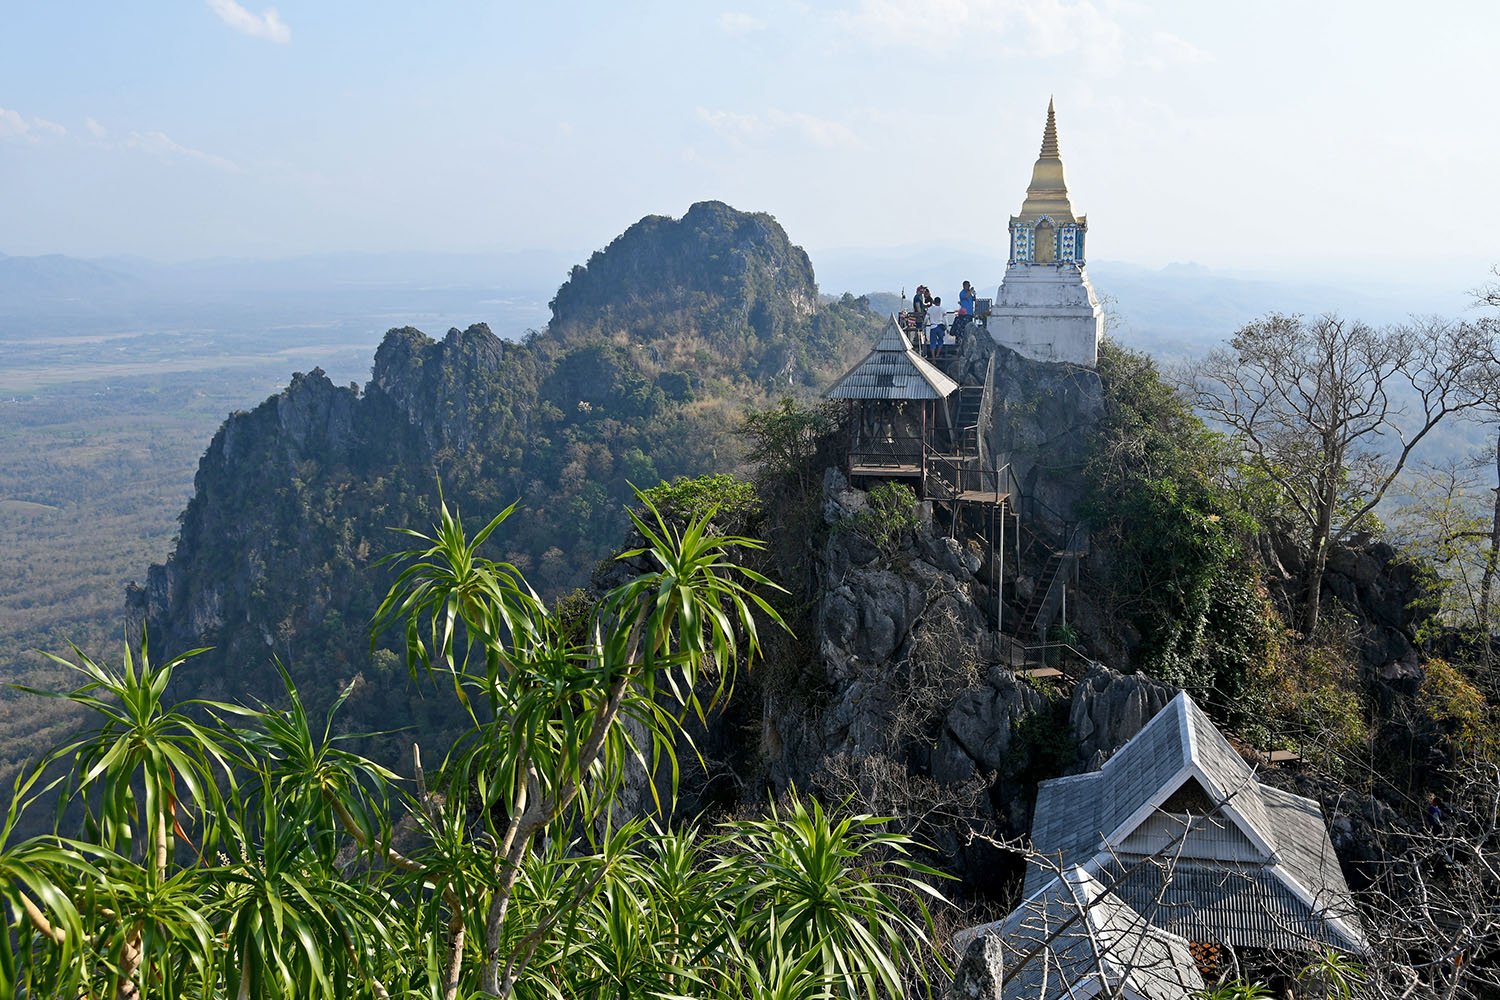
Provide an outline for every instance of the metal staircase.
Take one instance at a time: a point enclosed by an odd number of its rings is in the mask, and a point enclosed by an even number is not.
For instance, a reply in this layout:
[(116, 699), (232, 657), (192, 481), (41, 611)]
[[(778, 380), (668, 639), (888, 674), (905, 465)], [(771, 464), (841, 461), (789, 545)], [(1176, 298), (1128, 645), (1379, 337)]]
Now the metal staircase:
[[(1064, 527), (1064, 540), (1060, 546), (1048, 545), (1048, 556), (1022, 616), (1017, 635), (1034, 637), (1044, 642), (1051, 626), (1065, 610), (1068, 585), (1077, 585), (1081, 560), (1086, 554), (1086, 533), (1084, 524), (1078, 523)], [(1033, 529), (1033, 543), (1043, 541)]]
[(979, 430), (989, 388), (988, 384), (981, 386), (961, 386), (957, 393), (958, 398), (954, 410), (952, 433), (953, 453), (968, 456), (978, 456), (980, 452)]

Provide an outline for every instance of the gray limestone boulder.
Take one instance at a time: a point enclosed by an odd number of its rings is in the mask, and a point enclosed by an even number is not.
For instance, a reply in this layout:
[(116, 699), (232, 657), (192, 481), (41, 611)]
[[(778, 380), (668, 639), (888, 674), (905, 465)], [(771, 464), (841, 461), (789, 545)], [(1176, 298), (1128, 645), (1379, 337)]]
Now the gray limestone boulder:
[(977, 772), (997, 772), (1003, 768), (1010, 753), (1015, 727), (1022, 719), (1043, 709), (1046, 703), (1042, 694), (1031, 684), (996, 665), (990, 669), (984, 685), (970, 689), (959, 696), (946, 715), (943, 730), (932, 764), (934, 778), (944, 783), (956, 783), (970, 778)]
[(1070, 720), (1085, 770), (1095, 770), (1112, 753), (1131, 738), (1178, 694), (1178, 689), (1142, 674), (1126, 675), (1099, 664), (1095, 664), (1076, 686), (1072, 698)]
[(954, 972), (954, 980), (949, 993), (951, 1000), (993, 1000), (1000, 997), (1004, 974), (1004, 950), (999, 937), (993, 934), (981, 934), (972, 941)]

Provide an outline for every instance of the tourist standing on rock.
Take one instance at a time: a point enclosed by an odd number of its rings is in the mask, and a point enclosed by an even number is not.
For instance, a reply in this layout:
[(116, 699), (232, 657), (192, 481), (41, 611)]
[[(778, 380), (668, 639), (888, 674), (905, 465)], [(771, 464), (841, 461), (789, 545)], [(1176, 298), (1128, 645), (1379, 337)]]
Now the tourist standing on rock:
[(962, 289), (959, 294), (958, 299), (960, 310), (971, 316), (975, 314), (976, 294), (969, 280), (965, 280), (962, 284)]
[(940, 297), (934, 297), (926, 313), (926, 325), (929, 331), (928, 356), (935, 358), (942, 343), (945, 330), (943, 310)]
[(915, 291), (912, 302), (912, 310), (920, 321), (925, 314), (927, 308), (933, 303), (933, 299), (927, 286), (919, 284)]

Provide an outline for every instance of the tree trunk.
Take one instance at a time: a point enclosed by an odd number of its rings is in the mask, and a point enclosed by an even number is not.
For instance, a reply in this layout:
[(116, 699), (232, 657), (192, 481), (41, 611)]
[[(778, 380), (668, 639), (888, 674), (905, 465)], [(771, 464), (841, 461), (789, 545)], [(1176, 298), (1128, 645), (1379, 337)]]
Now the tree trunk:
[(1321, 586), (1331, 541), (1332, 521), (1336, 499), (1336, 484), (1331, 481), (1319, 503), (1318, 518), (1304, 575), (1300, 627), (1304, 640), (1311, 640), (1319, 621)]
[(139, 969), (142, 958), (142, 925), (136, 924), (127, 934), (122, 950), (120, 964), (120, 980), (116, 995), (119, 1000), (139, 1000), (141, 993), (134, 980)]
[(449, 922), (449, 961), (445, 979), (444, 1000), (456, 1000), (458, 993), (460, 982), (466, 933), (464, 914), (460, 911), (455, 911)]
[(1480, 588), (1479, 624), (1486, 638), (1486, 656), (1490, 645), (1488, 638), (1493, 631), (1491, 619), (1492, 596), (1498, 561), (1500, 563), (1500, 432), (1496, 434), (1496, 463), (1497, 483), (1493, 505), (1492, 526), (1487, 555)]
[(1307, 568), (1304, 574), (1301, 616), (1299, 627), (1304, 640), (1310, 640), (1319, 624), (1321, 584), (1327, 559), (1328, 539), (1324, 535), (1314, 541), (1314, 550), (1310, 555)]

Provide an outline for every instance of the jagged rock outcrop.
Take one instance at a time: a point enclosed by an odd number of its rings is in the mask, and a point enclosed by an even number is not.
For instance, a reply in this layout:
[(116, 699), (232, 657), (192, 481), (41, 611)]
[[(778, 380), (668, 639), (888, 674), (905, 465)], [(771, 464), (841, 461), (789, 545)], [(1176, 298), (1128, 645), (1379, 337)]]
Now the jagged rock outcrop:
[[(517, 386), (497, 378), (507, 357), (503, 342), (481, 323), (463, 332), (453, 329), (437, 343), (415, 328), (407, 327), (390, 331), (376, 351), (368, 393), (381, 395), (403, 414), (408, 424), (420, 434), (430, 452), (446, 447), (463, 450), (475, 444), (483, 414), (490, 409), (498, 392), (515, 393)], [(534, 392), (525, 395), (520, 413), (530, 414)], [(523, 420), (519, 429), (524, 435), (528, 423)], [(512, 357), (512, 363), (526, 363)]]
[(1003, 995), (1004, 973), (1007, 957), (999, 935), (982, 934), (964, 952), (954, 971), (954, 980), (948, 995), (952, 1000), (992, 1000)]
[(1016, 728), (1023, 720), (1044, 710), (1048, 701), (1039, 689), (999, 666), (992, 666), (986, 671), (984, 684), (966, 689), (953, 703), (946, 714), (938, 747), (933, 759), (933, 776), (944, 783), (959, 783), (977, 774), (998, 773), (1009, 766)]
[(1375, 677), (1409, 694), (1414, 692), (1422, 677), (1415, 643), (1417, 630), (1432, 613), (1436, 603), (1429, 600), (1429, 587), (1416, 566), (1403, 558), (1391, 544), (1361, 536), (1347, 543), (1331, 546), (1323, 580), (1324, 600), (1333, 597), (1358, 622), (1362, 638), (1361, 655), (1364, 667)]
[(394, 574), (380, 559), (410, 542), (388, 528), (431, 529), (439, 484), (473, 531), (518, 499), (523, 508), (491, 541), (489, 555), (517, 563), (531, 584), (550, 596), (586, 583), (594, 566), (621, 544), (637, 486), (734, 467), (743, 447), (732, 423), (746, 405), (766, 405), (787, 390), (787, 371), (798, 385), (820, 382), (848, 354), (868, 342), (879, 321), (858, 299), (819, 303), (810, 263), (771, 216), (703, 202), (678, 220), (652, 216), (593, 257), (560, 287), (550, 329), (517, 342), (501, 340), (481, 323), (436, 339), (408, 326), (390, 331), (378, 348), (366, 387), (334, 387), (320, 371), (297, 376), (283, 393), (226, 421), (205, 454), (172, 556), (127, 595), (130, 616), (148, 624), (154, 654), (170, 655), (199, 646), (215, 647), (184, 674), (191, 695), (274, 698), (280, 687), (272, 656), (286, 662), (312, 708), (326, 705), (351, 677), (379, 678), (346, 703), (344, 718), (354, 728), (374, 730), (431, 718), (434, 706), (422, 703), (387, 648), (372, 658), (368, 625)]
[[(771, 779), (778, 784), (797, 781), (806, 784), (823, 759), (834, 755), (900, 752), (893, 744), (897, 714), (912, 712), (912, 699), (930, 699), (943, 682), (922, 671), (941, 655), (959, 674), (986, 657), (987, 627), (968, 594), (978, 560), (952, 540), (934, 534), (930, 506), (921, 506), (917, 528), (890, 560), (867, 539), (849, 528), (850, 518), (865, 506), (864, 492), (853, 489), (835, 468), (826, 473), (824, 516), (831, 529), (818, 559), (816, 653), (828, 696), (816, 726), (807, 726), (799, 705), (789, 704), (768, 716), (769, 738), (782, 748), (781, 760), (772, 763)], [(913, 672), (919, 673), (924, 690), (913, 691)]]
[[(866, 507), (866, 495), (831, 468), (825, 473), (822, 512), (829, 531), (817, 555), (813, 645), (820, 685), (812, 704), (783, 690), (766, 691), (761, 740), (768, 779), (774, 788), (809, 787), (837, 794), (894, 794), (897, 786), (923, 798), (922, 807), (992, 836), (1019, 837), (1029, 828), (1031, 799), (1036, 780), (1096, 765), (1133, 735), (1177, 692), (1148, 678), (1122, 674), (1098, 664), (1075, 684), (1046, 688), (996, 664), (989, 623), (974, 601), (983, 564), (977, 555), (936, 528), (929, 504), (920, 505), (916, 526), (894, 551), (884, 552), (851, 526)], [(949, 863), (972, 884), (1001, 883), (1016, 861), (987, 853), (975, 857), (951, 831), (926, 831), (933, 842), (951, 845)]]
[(1069, 719), (1082, 763), (1081, 771), (1095, 771), (1112, 752), (1130, 739), (1177, 694), (1178, 690), (1144, 675), (1125, 675), (1102, 664), (1095, 664), (1073, 690)]
[[(251, 412), (232, 415), (211, 441), (195, 477), (195, 495), (183, 517), (174, 560), (149, 568), (146, 586), (130, 591), (131, 616), (150, 625), (158, 647), (176, 651), (221, 641), (224, 625), (248, 614), (247, 604), (267, 586), (280, 552), (292, 552), (311, 542), (309, 530), (282, 517), (272, 526), (256, 513), (265, 501), (312, 470), (347, 465), (360, 437), (355, 415), (359, 398), (358, 389), (334, 386), (320, 368), (295, 375), (287, 388)], [(315, 615), (325, 609), (316, 590), (303, 595), (307, 612)], [(272, 621), (260, 633), (269, 646)], [(217, 572), (202, 571), (211, 565)]]

